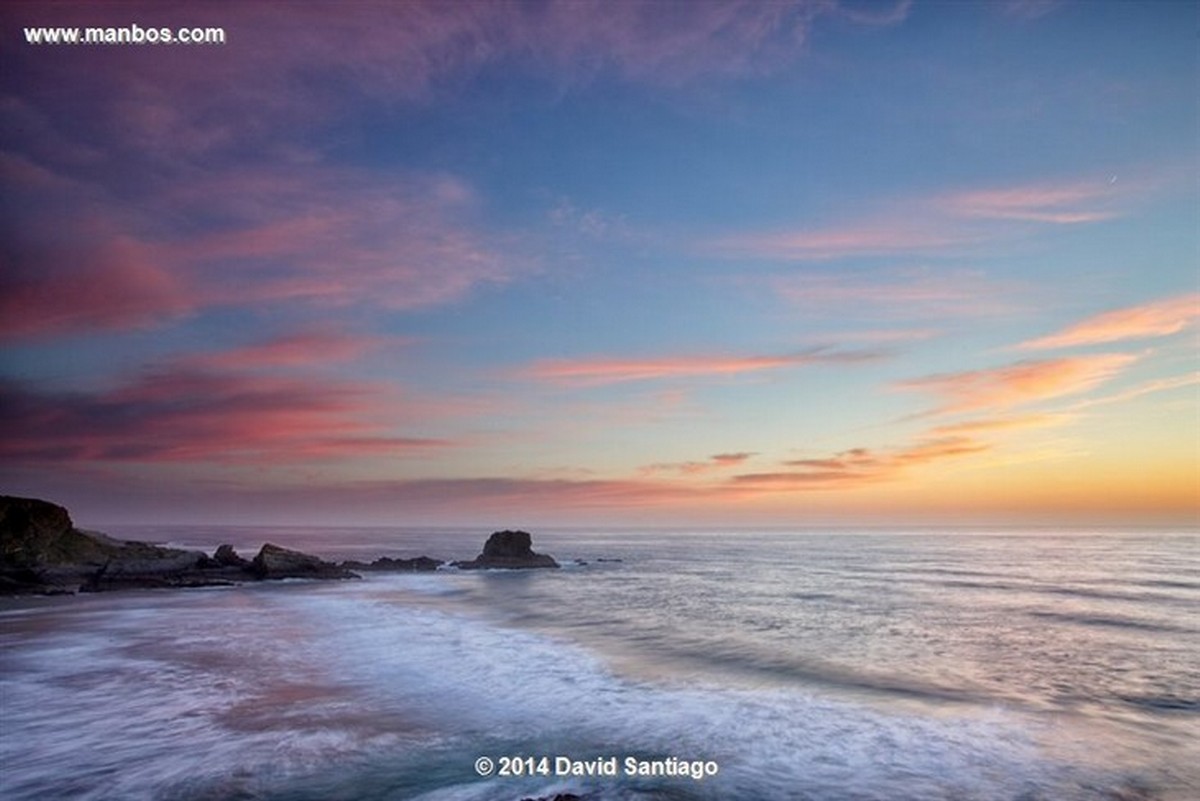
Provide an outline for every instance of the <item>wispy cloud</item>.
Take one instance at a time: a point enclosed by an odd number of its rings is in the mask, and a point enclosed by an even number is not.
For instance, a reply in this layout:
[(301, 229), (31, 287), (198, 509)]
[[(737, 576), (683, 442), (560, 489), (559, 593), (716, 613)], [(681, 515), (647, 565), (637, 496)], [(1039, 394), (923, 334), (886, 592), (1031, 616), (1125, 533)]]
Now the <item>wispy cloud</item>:
[(814, 348), (798, 353), (774, 356), (738, 356), (716, 355), (680, 356), (645, 359), (593, 358), (587, 359), (555, 359), (538, 361), (518, 372), (518, 377), (573, 386), (596, 386), (623, 382), (702, 377), (728, 376), (818, 364), (844, 364), (878, 360), (886, 356), (878, 351)]
[(1143, 189), (1136, 180), (1114, 185), (1107, 179), (1100, 181), (1065, 181), (964, 189), (879, 203), (877, 208), (857, 219), (825, 226), (798, 225), (786, 228), (732, 233), (703, 242), (704, 251), (727, 256), (748, 256), (785, 261), (825, 261), (854, 257), (908, 256), (942, 253), (962, 253), (977, 250), (979, 246), (1026, 233), (1030, 225), (1061, 225), (1097, 222), (1121, 215), (1129, 198)]
[[(978, 317), (1012, 313), (1018, 306), (1015, 299), (1021, 288), (988, 278), (978, 270), (950, 269), (906, 268), (850, 272), (806, 272), (757, 279), (781, 299), (812, 314), (838, 316), (865, 312), (875, 319), (881, 317), (897, 319)], [(928, 328), (918, 333), (928, 334)]]
[(952, 413), (1008, 408), (1085, 392), (1095, 388), (1115, 376), (1137, 359), (1135, 355), (1113, 353), (1034, 361), (1024, 361), (996, 368), (941, 374), (899, 382), (896, 386), (902, 389), (928, 392), (941, 397), (944, 402), (937, 413)]
[(1105, 396), (1083, 400), (1073, 405), (1072, 410), (1082, 410), (1097, 406), (1121, 403), (1148, 395), (1186, 387), (1200, 385), (1200, 371), (1192, 373), (1147, 381), (1123, 391)]
[(950, 194), (936, 202), (948, 214), (970, 218), (1023, 221), (1054, 224), (1072, 224), (1094, 222), (1117, 216), (1118, 212), (1113, 203), (1125, 193), (1106, 180), (1063, 184), (1036, 184), (968, 191)]
[(1184, 295), (1101, 313), (1085, 319), (1054, 334), (1026, 341), (1017, 346), (1023, 349), (1048, 349), (1168, 336), (1195, 325), (1200, 318), (1200, 293), (1190, 293)]

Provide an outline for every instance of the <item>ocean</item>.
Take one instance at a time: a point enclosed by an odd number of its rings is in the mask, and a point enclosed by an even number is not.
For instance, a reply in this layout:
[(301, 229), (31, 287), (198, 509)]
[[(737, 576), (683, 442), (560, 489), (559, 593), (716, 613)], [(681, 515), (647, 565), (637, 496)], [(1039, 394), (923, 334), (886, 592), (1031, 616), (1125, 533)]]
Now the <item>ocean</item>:
[[(262, 583), (233, 587), (0, 600), (0, 799), (352, 801), (515, 801), (569, 792), (594, 800), (961, 801), (1194, 801), (1200, 797), (1200, 537), (1188, 531), (919, 530), (651, 531), (534, 531), (534, 547), (563, 561), (563, 570), (368, 574), (362, 581)], [(487, 530), (441, 530), (161, 527), (108, 533), (209, 549), (230, 541), (247, 557), (265, 540), (338, 559), (421, 555), (462, 560), (478, 554)]]

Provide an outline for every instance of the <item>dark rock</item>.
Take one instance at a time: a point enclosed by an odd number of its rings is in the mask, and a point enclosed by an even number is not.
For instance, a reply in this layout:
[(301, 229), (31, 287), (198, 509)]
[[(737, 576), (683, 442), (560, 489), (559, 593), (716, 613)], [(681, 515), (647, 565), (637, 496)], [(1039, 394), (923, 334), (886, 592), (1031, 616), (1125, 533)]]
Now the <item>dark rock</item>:
[(0, 496), (0, 563), (7, 567), (27, 567), (69, 564), (87, 560), (101, 563), (109, 554), (107, 549), (75, 528), (66, 508), (38, 499)]
[(551, 556), (534, 552), (531, 546), (531, 535), (524, 531), (503, 530), (493, 533), (486, 542), (482, 552), (476, 559), (468, 562), (458, 562), (452, 563), (461, 569), (478, 569), (499, 568), (518, 569), (541, 568), (556, 568), (560, 566)]
[(544, 796), (536, 798), (529, 797), (521, 799), (521, 801), (587, 801), (584, 797), (571, 793), (559, 793), (552, 797)]
[(386, 557), (381, 557), (369, 564), (353, 561), (342, 562), (342, 567), (357, 570), (408, 572), (425, 572), (437, 570), (444, 562), (425, 556), (420, 556), (415, 558), (403, 559), (398, 559)]
[(352, 579), (360, 577), (344, 567), (323, 560), (314, 556), (267, 543), (263, 545), (249, 567), (249, 572), (257, 578), (264, 579), (299, 578), (333, 579)]
[(232, 545), (227, 544), (223, 544), (218, 547), (213, 556), (212, 559), (216, 566), (227, 567), (246, 567), (250, 563), (237, 554)]

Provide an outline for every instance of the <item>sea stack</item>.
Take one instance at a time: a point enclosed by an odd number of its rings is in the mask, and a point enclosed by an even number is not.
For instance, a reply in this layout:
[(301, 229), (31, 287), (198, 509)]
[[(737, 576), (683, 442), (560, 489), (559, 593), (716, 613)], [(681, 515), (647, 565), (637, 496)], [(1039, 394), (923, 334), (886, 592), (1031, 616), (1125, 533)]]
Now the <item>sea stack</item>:
[(470, 562), (458, 562), (452, 563), (461, 569), (492, 569), (496, 568), (511, 569), (556, 568), (561, 567), (551, 556), (534, 552), (531, 546), (532, 538), (529, 533), (521, 530), (506, 530), (495, 532), (489, 536), (480, 555)]

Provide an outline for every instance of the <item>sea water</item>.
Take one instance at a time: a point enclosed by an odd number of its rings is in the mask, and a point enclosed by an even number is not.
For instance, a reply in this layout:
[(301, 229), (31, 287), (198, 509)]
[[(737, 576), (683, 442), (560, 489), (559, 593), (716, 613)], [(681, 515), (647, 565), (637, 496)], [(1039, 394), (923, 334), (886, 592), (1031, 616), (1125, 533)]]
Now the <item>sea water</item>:
[[(261, 583), (239, 587), (0, 600), (0, 799), (178, 799), (506, 801), (571, 792), (593, 799), (717, 799), (1067, 801), (1200, 798), (1200, 537), (1180, 531), (580, 531), (535, 532), (535, 548), (559, 557), (563, 570), (367, 574), (362, 581)], [(488, 532), (463, 530), (157, 528), (109, 532), (210, 549), (228, 540), (247, 552), (266, 540), (339, 559), (381, 555), (471, 558)]]

